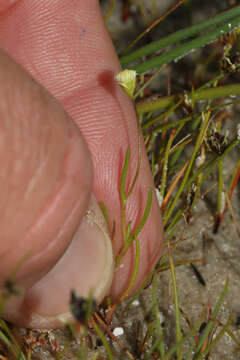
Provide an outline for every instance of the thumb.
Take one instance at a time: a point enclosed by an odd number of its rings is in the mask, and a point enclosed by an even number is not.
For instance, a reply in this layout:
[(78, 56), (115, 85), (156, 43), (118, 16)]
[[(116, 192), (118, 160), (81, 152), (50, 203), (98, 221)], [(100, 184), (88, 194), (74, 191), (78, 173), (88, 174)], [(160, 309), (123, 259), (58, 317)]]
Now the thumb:
[(100, 210), (95, 199), (91, 193), (92, 183), (92, 165), (89, 150), (78, 128), (50, 94), (38, 84), (17, 64), (5, 53), (0, 50), (0, 114), (1, 118), (0, 129), (0, 192), (1, 196), (0, 211), (0, 286), (3, 293), (5, 282), (13, 269), (25, 256), (29, 255), (16, 273), (15, 280), (26, 290), (23, 295), (11, 298), (7, 301), (4, 314), (6, 318), (22, 326), (33, 327), (54, 327), (59, 325), (58, 316), (62, 314), (69, 318), (69, 294), (72, 287), (83, 296), (88, 296), (90, 290), (97, 301), (101, 301), (108, 291), (112, 279), (113, 261), (111, 242)]

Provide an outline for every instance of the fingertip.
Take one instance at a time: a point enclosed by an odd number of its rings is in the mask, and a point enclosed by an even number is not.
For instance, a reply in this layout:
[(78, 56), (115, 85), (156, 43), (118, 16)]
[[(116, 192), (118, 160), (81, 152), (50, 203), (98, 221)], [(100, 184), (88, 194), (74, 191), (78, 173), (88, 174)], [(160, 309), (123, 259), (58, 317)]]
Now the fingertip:
[(62, 327), (64, 322), (73, 320), (73, 316), (70, 310), (69, 304), (71, 291), (74, 289), (77, 295), (87, 300), (90, 295), (99, 304), (105, 296), (109, 293), (114, 271), (114, 264), (112, 246), (105, 220), (94, 196), (92, 195), (88, 209), (73, 237), (66, 251), (53, 268), (49, 271), (47, 275), (30, 288), (20, 300), (18, 305), (12, 303), (8, 314), (8, 318), (21, 326), (32, 328), (51, 328)]
[[(29, 74), (17, 64), (5, 53), (0, 51), (0, 75), (1, 79), (0, 90), (0, 115), (2, 119), (0, 129), (0, 160), (1, 164), (0, 175), (1, 202), (0, 207), (0, 255), (1, 259), (0, 268), (0, 283), (3, 284), (17, 264), (23, 260), (26, 254), (32, 254), (22, 264), (16, 274), (16, 280), (25, 289), (29, 288), (49, 272), (66, 250), (87, 209), (90, 200), (93, 174), (91, 156), (80, 130), (52, 96), (31, 78)], [(11, 315), (11, 304), (7, 311)], [(12, 306), (18, 307), (16, 303)], [(17, 302), (21, 302), (20, 297)]]

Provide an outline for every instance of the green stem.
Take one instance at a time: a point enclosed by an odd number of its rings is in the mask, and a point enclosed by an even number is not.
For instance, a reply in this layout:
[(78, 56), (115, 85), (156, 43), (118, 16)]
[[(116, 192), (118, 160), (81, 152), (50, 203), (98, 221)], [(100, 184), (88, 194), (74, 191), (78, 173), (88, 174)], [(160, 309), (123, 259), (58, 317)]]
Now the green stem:
[(154, 275), (153, 284), (153, 289), (152, 293), (153, 301), (153, 305), (155, 310), (156, 318), (156, 326), (158, 341), (159, 352), (162, 360), (164, 360), (165, 353), (163, 337), (163, 331), (160, 319), (160, 314), (158, 302), (157, 293), (157, 282), (158, 278), (155, 276)]
[(130, 150), (128, 147), (126, 154), (120, 182), (120, 188), (121, 208), (121, 212), (122, 226), (122, 230), (124, 242), (126, 244), (127, 240), (126, 227), (127, 229), (126, 222), (126, 211), (125, 213), (126, 207), (126, 203), (127, 199), (126, 190), (125, 191), (127, 173), (129, 165), (130, 157)]
[(107, 355), (109, 360), (114, 360), (110, 347), (107, 340), (106, 339), (106, 338), (101, 330), (96, 323), (96, 321), (95, 323), (93, 320), (92, 325), (95, 331), (101, 340), (105, 349)]
[(166, 216), (164, 213), (164, 222), (163, 220), (164, 225), (166, 225), (171, 215), (180, 196), (186, 184), (192, 168), (194, 163), (197, 152), (202, 142), (202, 141), (204, 134), (209, 122), (210, 113), (207, 113), (205, 118), (202, 124), (199, 135), (196, 142), (191, 158), (182, 182), (176, 195), (174, 199), (170, 204), (169, 207), (166, 212)]
[(206, 355), (210, 353), (210, 351), (217, 345), (220, 340), (227, 332), (227, 331), (232, 323), (234, 319), (234, 313), (232, 312), (229, 317), (226, 324), (225, 324), (219, 332), (207, 347), (197, 358), (196, 360), (201, 360), (206, 359)]
[(111, 2), (105, 16), (105, 22), (107, 23), (110, 19), (114, 10), (116, 6), (116, 0), (111, 0)]
[[(180, 322), (180, 318), (179, 301), (177, 285), (176, 278), (175, 270), (173, 261), (171, 253), (171, 250), (169, 242), (168, 243), (168, 250), (171, 276), (173, 288), (174, 296), (175, 313), (176, 329), (176, 343), (178, 343), (180, 342), (182, 338), (182, 334)], [(182, 348), (180, 345), (179, 348), (177, 350), (177, 359), (180, 360), (182, 359)]]
[[(199, 186), (203, 186), (202, 185), (215, 168), (216, 166), (237, 144), (239, 144), (240, 141), (238, 139), (234, 139), (228, 146), (225, 150), (224, 153), (220, 156), (216, 156), (218, 157), (213, 158), (208, 170), (206, 172), (202, 178), (200, 182)], [(197, 173), (201, 168), (194, 174), (192, 180), (193, 182)], [(189, 184), (188, 182), (187, 185)]]
[[(143, 123), (142, 125), (142, 129), (143, 131), (153, 125), (155, 125), (163, 118), (165, 118), (171, 115), (180, 105), (183, 101), (181, 98), (177, 103), (172, 106), (165, 111), (163, 112), (159, 115), (154, 118), (151, 118)], [(170, 124), (165, 124), (167, 125), (162, 125), (165, 126), (167, 130), (169, 125)], [(156, 127), (155, 130), (153, 131), (156, 131)], [(173, 125), (172, 127), (174, 127)], [(157, 132), (158, 134), (158, 131)]]
[(161, 66), (152, 76), (151, 78), (144, 83), (143, 84), (135, 94), (133, 98), (135, 101), (139, 95), (140, 96), (144, 89), (150, 85), (152, 81), (156, 78), (163, 69), (163, 66)]
[(181, 340), (181, 341), (172, 346), (170, 349), (166, 354), (164, 360), (169, 360), (173, 359), (173, 356), (176, 351), (181, 347), (191, 338), (197, 333), (197, 331), (199, 328), (204, 319), (202, 315), (195, 325), (192, 330), (185, 335)]
[(133, 271), (128, 285), (127, 288), (121, 296), (120, 301), (122, 301), (126, 298), (133, 286), (135, 282), (137, 275), (139, 267), (140, 261), (140, 246), (138, 238), (136, 236), (135, 241), (135, 252), (136, 250), (135, 257), (135, 261)]
[[(200, 91), (195, 91), (193, 94), (188, 92), (187, 96), (193, 101), (197, 101), (212, 100), (223, 97), (232, 96), (236, 96), (240, 95), (240, 83), (232, 85), (220, 86), (212, 88), (204, 89)], [(148, 112), (150, 112), (165, 108), (176, 103), (179, 99), (179, 95), (173, 95), (171, 96), (163, 97), (156, 99), (151, 98), (146, 100), (142, 100), (136, 103), (136, 107), (138, 114), (142, 114)]]
[[(212, 331), (215, 324), (215, 322), (214, 320), (210, 320), (204, 330), (200, 338), (199, 343), (195, 352), (195, 354), (193, 357), (194, 360), (199, 359), (199, 355), (201, 354), (201, 351), (206, 340), (209, 335)], [(223, 301), (228, 289), (229, 280), (227, 278), (224, 288), (216, 305), (211, 317), (212, 319), (216, 319), (217, 316), (221, 307)]]
[(175, 137), (175, 129), (173, 129), (170, 135), (167, 145), (164, 157), (164, 161), (163, 166), (161, 184), (160, 195), (162, 199), (164, 198), (166, 183), (167, 178), (168, 162), (169, 157), (170, 153), (170, 151), (173, 141)]
[(223, 201), (223, 194), (225, 195), (223, 191), (223, 163), (222, 159), (221, 159), (218, 164), (218, 201), (217, 212), (219, 216), (223, 213), (224, 206)]
[[(174, 233), (175, 229), (174, 227), (178, 221), (179, 221), (182, 216), (182, 210), (179, 209), (176, 213), (171, 221), (171, 222), (167, 228), (166, 228), (165, 232), (168, 236), (169, 239), (171, 239)], [(170, 231), (171, 229), (171, 233)]]

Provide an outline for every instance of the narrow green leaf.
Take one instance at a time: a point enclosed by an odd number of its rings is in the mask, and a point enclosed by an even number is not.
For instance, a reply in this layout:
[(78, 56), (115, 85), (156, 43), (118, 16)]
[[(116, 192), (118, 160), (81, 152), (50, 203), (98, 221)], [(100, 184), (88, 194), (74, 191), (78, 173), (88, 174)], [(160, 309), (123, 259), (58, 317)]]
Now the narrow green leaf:
[(134, 238), (137, 237), (140, 232), (144, 226), (146, 222), (150, 212), (152, 201), (152, 189), (150, 188), (148, 192), (148, 196), (146, 206), (142, 217), (137, 227), (134, 232), (133, 232), (131, 236)]
[(130, 69), (135, 70), (139, 74), (143, 73), (168, 63), (174, 60), (177, 61), (189, 53), (214, 41), (219, 37), (223, 35), (228, 33), (240, 25), (240, 16), (231, 20), (230, 24), (225, 24), (209, 32), (208, 33), (186, 43), (178, 46), (172, 50), (165, 53), (159, 56), (154, 57), (138, 65), (129, 66)]
[(135, 261), (133, 271), (127, 288), (121, 296), (121, 301), (125, 299), (129, 293), (129, 292), (132, 288), (135, 282), (137, 275), (139, 267), (140, 261), (140, 247), (138, 238), (136, 236), (135, 241), (135, 246), (136, 244), (135, 251)]
[(101, 209), (102, 213), (107, 224), (108, 228), (110, 228), (109, 218), (108, 216), (107, 209), (104, 202), (99, 202), (99, 205)]
[(194, 163), (196, 156), (197, 153), (200, 146), (206, 129), (209, 123), (209, 121), (210, 113), (207, 113), (204, 120), (203, 120), (195, 146), (186, 171), (184, 177), (176, 195), (174, 199), (169, 205), (164, 214), (164, 222), (163, 220), (164, 225), (166, 225), (175, 207), (177, 202), (185, 187), (187, 182)]
[(164, 38), (157, 41), (151, 43), (127, 55), (120, 58), (121, 65), (124, 66), (136, 60), (146, 56), (157, 52), (169, 46), (180, 42), (181, 41), (191, 37), (207, 29), (217, 25), (221, 23), (226, 22), (239, 15), (240, 15), (240, 6), (235, 6), (235, 7), (227, 11), (217, 15), (201, 23), (192, 26), (182, 30), (176, 32)]
[(188, 341), (192, 336), (196, 334), (200, 326), (203, 321), (203, 315), (202, 315), (197, 322), (191, 331), (190, 331), (183, 337), (182, 338), (179, 342), (172, 346), (170, 350), (166, 353), (164, 360), (170, 360), (174, 358), (172, 356), (178, 351), (179, 347), (183, 347), (181, 346)]
[(126, 178), (128, 170), (130, 157), (130, 150), (128, 147), (125, 157), (124, 165), (123, 167), (122, 174), (120, 182), (120, 192), (121, 198), (124, 202), (126, 199), (126, 188), (125, 190), (126, 184)]

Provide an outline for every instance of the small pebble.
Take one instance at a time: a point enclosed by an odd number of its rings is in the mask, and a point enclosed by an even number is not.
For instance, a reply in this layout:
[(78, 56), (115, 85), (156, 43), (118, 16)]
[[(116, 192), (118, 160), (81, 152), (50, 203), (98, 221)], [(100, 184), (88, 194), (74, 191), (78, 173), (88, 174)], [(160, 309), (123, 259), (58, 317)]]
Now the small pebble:
[(137, 299), (133, 301), (132, 304), (134, 306), (139, 306), (139, 299), (138, 301)]
[(237, 127), (237, 139), (240, 140), (240, 124), (238, 124)]
[(113, 331), (114, 336), (116, 336), (116, 337), (120, 336), (124, 334), (124, 329), (121, 327), (116, 327)]

